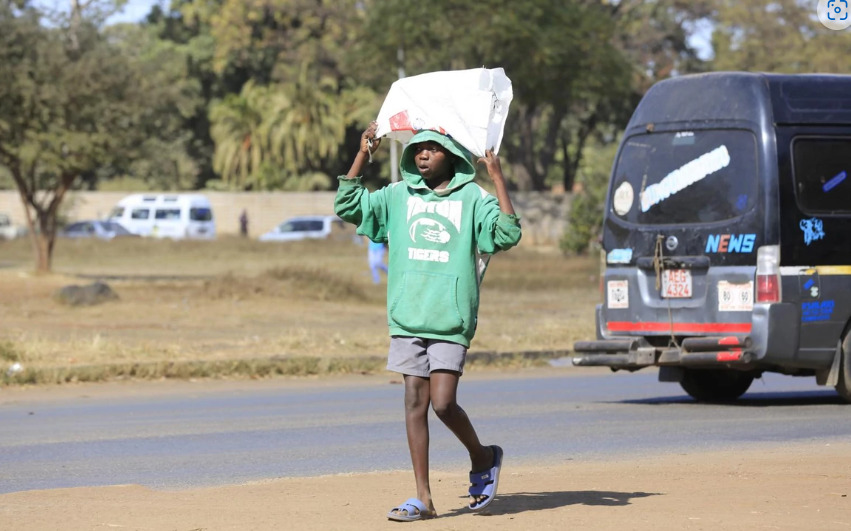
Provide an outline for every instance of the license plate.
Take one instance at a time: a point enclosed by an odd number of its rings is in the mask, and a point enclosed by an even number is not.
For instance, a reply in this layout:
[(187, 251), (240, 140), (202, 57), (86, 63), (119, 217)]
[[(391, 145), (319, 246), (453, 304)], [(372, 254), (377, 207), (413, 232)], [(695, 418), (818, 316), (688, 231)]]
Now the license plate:
[(743, 284), (735, 284), (725, 281), (719, 281), (717, 285), (719, 309), (719, 311), (742, 311), (749, 312), (753, 310), (753, 280)]
[(661, 296), (664, 298), (688, 298), (692, 297), (692, 276), (690, 270), (682, 269), (662, 270), (662, 285)]

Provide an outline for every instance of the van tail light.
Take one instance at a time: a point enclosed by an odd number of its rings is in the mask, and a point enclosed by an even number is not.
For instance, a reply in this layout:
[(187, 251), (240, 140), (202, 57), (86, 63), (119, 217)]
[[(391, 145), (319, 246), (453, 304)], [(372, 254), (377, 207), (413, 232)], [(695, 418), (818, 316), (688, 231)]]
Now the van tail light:
[(778, 245), (760, 246), (757, 255), (756, 282), (756, 303), (770, 303), (779, 302), (781, 298), (780, 257), (780, 249)]

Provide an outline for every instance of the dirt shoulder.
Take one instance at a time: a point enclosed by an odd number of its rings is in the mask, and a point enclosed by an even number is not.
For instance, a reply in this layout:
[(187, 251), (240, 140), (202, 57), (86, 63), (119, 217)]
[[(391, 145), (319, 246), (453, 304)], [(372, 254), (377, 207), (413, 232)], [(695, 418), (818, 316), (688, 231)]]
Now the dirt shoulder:
[[(464, 508), (467, 479), (463, 473), (436, 471), (432, 474), (433, 492), (440, 517), (434, 520), (409, 524), (419, 529), (594, 529), (598, 530), (647, 529), (797, 529), (843, 530), (851, 528), (851, 486), (849, 482), (851, 443), (798, 444), (757, 451), (699, 453), (601, 462), (568, 462), (552, 466), (512, 467), (509, 454), (500, 481), (499, 495), (487, 514), (472, 514)], [(180, 491), (157, 491), (135, 485), (20, 492), (0, 496), (0, 527), (6, 530), (60, 529), (69, 530), (114, 529), (226, 529), (355, 530), (397, 529), (402, 524), (386, 521), (385, 514), (391, 506), (412, 494), (411, 473), (403, 471), (307, 478), (286, 478), (267, 482)]]

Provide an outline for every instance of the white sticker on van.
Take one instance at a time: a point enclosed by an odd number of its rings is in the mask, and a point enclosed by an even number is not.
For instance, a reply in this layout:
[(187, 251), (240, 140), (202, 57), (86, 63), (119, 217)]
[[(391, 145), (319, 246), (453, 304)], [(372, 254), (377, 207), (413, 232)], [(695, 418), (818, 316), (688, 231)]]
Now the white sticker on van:
[(613, 197), (613, 208), (618, 215), (622, 216), (628, 213), (632, 207), (634, 200), (634, 191), (632, 185), (628, 182), (622, 182), (615, 191)]
[(607, 255), (607, 263), (614, 264), (627, 264), (631, 261), (633, 253), (633, 249), (614, 249), (610, 251)]
[(753, 281), (735, 284), (725, 281), (719, 281), (717, 285), (718, 301), (718, 310), (722, 312), (741, 311), (746, 311), (748, 312), (753, 310)]
[(725, 145), (721, 145), (710, 152), (706, 153), (671, 172), (658, 183), (648, 186), (640, 195), (641, 212), (646, 212), (652, 207), (678, 192), (714, 173), (730, 165), (730, 155)]
[(611, 309), (627, 309), (629, 306), (628, 291), (628, 280), (609, 280), (607, 283), (607, 306)]

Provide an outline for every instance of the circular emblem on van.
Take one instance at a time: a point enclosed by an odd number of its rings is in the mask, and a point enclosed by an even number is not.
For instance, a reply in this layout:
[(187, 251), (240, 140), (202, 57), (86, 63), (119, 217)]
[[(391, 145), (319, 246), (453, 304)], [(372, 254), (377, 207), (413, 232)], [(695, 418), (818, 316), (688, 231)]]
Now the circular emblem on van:
[(672, 235), (667, 238), (665, 243), (667, 250), (672, 251), (676, 250), (676, 249), (678, 245), (678, 239), (674, 236)]
[(615, 191), (613, 195), (613, 207), (615, 211), (619, 216), (623, 216), (628, 213), (632, 206), (634, 199), (634, 192), (630, 182), (622, 182)]

